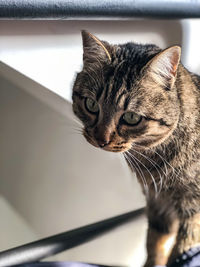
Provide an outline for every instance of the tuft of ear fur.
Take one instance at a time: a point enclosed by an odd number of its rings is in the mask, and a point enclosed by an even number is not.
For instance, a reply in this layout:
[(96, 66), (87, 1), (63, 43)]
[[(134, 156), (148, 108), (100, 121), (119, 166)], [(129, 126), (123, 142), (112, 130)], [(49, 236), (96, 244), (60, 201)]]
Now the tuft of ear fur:
[(150, 71), (154, 80), (158, 83), (164, 86), (168, 89), (172, 87), (175, 81), (178, 67), (180, 60), (181, 52), (181, 48), (178, 46), (173, 46), (171, 47), (166, 49), (158, 54), (149, 62), (148, 66), (150, 67)]
[(83, 48), (83, 58), (84, 62), (93, 62), (98, 61), (102, 62), (111, 61), (110, 48), (109, 44), (107, 42), (101, 41), (95, 36), (88, 32), (84, 30), (82, 30), (82, 34)]

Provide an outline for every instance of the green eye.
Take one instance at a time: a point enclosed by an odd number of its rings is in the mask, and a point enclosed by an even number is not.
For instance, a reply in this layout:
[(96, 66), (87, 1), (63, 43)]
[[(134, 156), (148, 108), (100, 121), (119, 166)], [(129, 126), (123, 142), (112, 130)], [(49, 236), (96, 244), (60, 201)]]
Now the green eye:
[(135, 125), (139, 123), (142, 117), (139, 115), (133, 112), (128, 112), (123, 115), (123, 119), (127, 124), (131, 125)]
[(91, 98), (86, 98), (85, 103), (86, 108), (89, 112), (93, 113), (97, 113), (99, 111), (99, 107), (97, 102)]

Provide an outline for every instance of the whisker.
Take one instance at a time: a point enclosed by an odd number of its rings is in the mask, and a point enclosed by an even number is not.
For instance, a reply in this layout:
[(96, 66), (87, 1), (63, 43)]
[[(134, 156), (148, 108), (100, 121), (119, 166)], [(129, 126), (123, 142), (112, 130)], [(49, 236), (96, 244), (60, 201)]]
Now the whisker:
[[(127, 153), (128, 156), (131, 157), (134, 162), (138, 167), (138, 168), (134, 165), (135, 168), (138, 172), (139, 173), (143, 183), (144, 187), (145, 195), (149, 196), (147, 195), (149, 195), (149, 191), (148, 184), (147, 184), (145, 176), (141, 168), (137, 162), (136, 163), (136, 158), (128, 151), (124, 152)], [(132, 160), (131, 162), (133, 163)]]
[(123, 154), (125, 158), (128, 162), (132, 171), (134, 170), (134, 169), (132, 165), (132, 163), (128, 157), (125, 151)]
[(83, 133), (83, 129), (75, 128), (71, 128), (74, 130), (78, 132)]
[(81, 121), (80, 121), (75, 117), (73, 117), (73, 122), (77, 123), (79, 126), (83, 126)]
[(168, 165), (177, 176), (178, 174), (178, 173), (170, 163), (156, 151), (153, 152), (156, 154)]
[[(152, 159), (151, 159), (147, 156), (146, 156), (142, 153), (136, 150), (134, 150), (134, 152), (140, 155), (144, 158), (149, 162), (151, 163), (153, 167), (157, 170), (159, 176), (160, 182), (160, 188), (158, 192), (159, 195), (162, 189), (163, 181), (163, 176), (162, 176), (160, 171), (158, 170), (160, 169), (166, 177), (166, 174), (160, 166)], [(134, 144), (134, 146), (138, 146), (136, 145)]]
[(135, 158), (135, 160), (136, 160), (145, 168), (150, 175), (153, 182), (155, 191), (156, 197), (158, 196), (158, 190), (157, 185), (155, 179), (152, 174), (148, 169), (140, 160), (135, 157), (134, 156), (134, 155), (129, 152), (131, 154), (129, 155)]
[(139, 173), (140, 173), (140, 178), (141, 176), (143, 186), (145, 193), (145, 195), (148, 195), (148, 188), (147, 184), (145, 184), (144, 176), (142, 172), (138, 171), (140, 170), (135, 166), (134, 162), (133, 162), (129, 159), (127, 154), (125, 154), (127, 152), (124, 152), (124, 154), (125, 158), (128, 162), (130, 165), (132, 170), (137, 170), (138, 172)]
[[(160, 157), (162, 163), (163, 163), (165, 170), (166, 177), (168, 177), (169, 179), (169, 168), (170, 169), (172, 170), (173, 174), (172, 174), (173, 176), (170, 176), (171, 179), (173, 177), (173, 179), (174, 179), (179, 176), (179, 175), (181, 171), (179, 168), (179, 171), (178, 171), (160, 154), (154, 149), (149, 149), (153, 152), (151, 153), (154, 153), (159, 156), (159, 159)], [(163, 153), (167, 153), (168, 152), (164, 150), (166, 149), (165, 146), (163, 146), (162, 151), (163, 149)], [(142, 148), (142, 146), (137, 145), (137, 146)]]
[[(151, 158), (143, 154), (143, 153), (136, 150), (133, 151), (139, 154), (149, 161), (151, 164), (152, 162), (152, 164), (156, 169), (156, 166), (162, 171), (164, 175), (167, 175), (167, 172), (164, 172), (164, 171), (158, 163)], [(141, 146), (134, 144), (133, 147), (141, 147)]]

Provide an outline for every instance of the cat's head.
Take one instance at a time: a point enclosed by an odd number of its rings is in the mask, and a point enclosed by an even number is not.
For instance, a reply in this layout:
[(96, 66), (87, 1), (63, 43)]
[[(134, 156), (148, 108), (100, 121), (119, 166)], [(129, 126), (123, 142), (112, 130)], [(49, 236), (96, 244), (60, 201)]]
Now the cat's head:
[(129, 150), (133, 144), (141, 148), (148, 149), (162, 143), (169, 137), (176, 127), (178, 121), (180, 110), (176, 86), (177, 73), (180, 57), (180, 47), (176, 46), (163, 50), (154, 45), (141, 45), (133, 43), (129, 43), (122, 45), (112, 45), (104, 41), (100, 41), (97, 37), (85, 31), (82, 32), (83, 46), (83, 68), (81, 72), (77, 74), (73, 89), (73, 108), (74, 112), (84, 125), (83, 134), (89, 143), (108, 151), (119, 152), (123, 152)]

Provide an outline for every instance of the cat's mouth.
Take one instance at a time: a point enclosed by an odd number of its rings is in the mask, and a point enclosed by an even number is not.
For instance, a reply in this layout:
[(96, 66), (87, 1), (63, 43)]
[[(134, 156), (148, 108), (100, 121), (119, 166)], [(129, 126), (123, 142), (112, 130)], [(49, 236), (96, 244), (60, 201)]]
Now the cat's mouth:
[(124, 142), (119, 144), (116, 142), (111, 142), (106, 145), (102, 146), (98, 144), (98, 142), (89, 135), (88, 134), (85, 130), (83, 133), (83, 134), (87, 141), (92, 145), (98, 148), (102, 149), (106, 151), (113, 152), (125, 152), (129, 150), (130, 148), (131, 150), (132, 145), (128, 143)]

